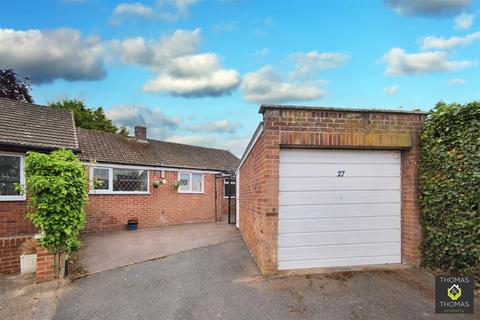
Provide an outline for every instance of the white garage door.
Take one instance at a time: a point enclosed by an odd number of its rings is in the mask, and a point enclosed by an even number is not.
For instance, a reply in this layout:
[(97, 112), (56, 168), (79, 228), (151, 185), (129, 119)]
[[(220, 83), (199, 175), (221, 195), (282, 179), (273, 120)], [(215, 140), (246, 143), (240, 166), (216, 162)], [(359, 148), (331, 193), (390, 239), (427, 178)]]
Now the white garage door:
[(400, 178), (400, 152), (396, 151), (282, 149), (280, 153), (280, 177), (278, 257), (278, 270), (290, 269), (394, 263), (401, 263)]

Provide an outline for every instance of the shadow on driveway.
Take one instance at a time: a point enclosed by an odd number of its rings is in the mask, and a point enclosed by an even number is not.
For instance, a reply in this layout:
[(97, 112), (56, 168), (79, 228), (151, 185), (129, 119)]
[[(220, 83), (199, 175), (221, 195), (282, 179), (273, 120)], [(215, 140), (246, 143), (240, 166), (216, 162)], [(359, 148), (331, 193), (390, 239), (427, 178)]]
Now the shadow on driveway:
[[(258, 272), (253, 260), (241, 239), (237, 239), (184, 252), (164, 258), (96, 274), (76, 281), (72, 289), (60, 299), (55, 319), (203, 319), (207, 320), (218, 319), (238, 320), (327, 319), (434, 319), (439, 317), (434, 313), (434, 302), (433, 277), (416, 269), (406, 269), (391, 271), (346, 272), (309, 276), (292, 276), (264, 279)], [(476, 305), (476, 314), (471, 316), (441, 316), (442, 319), (473, 319), (479, 312), (478, 299)]]

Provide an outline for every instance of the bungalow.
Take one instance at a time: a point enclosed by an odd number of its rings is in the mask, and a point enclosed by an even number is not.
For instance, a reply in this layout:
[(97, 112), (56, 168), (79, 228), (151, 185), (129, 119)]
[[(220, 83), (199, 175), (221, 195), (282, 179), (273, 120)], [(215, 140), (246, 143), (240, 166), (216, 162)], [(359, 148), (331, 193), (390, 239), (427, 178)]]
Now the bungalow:
[(160, 141), (147, 138), (147, 128), (136, 126), (134, 138), (120, 135), (76, 128), (72, 113), (67, 110), (57, 109), (1, 98), (0, 99), (0, 273), (13, 273), (19, 271), (20, 245), (32, 236), (36, 231), (26, 217), (26, 196), (18, 193), (14, 187), (15, 183), (25, 184), (24, 160), (26, 151), (46, 152), (61, 148), (73, 150), (88, 169), (89, 185), (89, 199), (86, 207), (87, 217), (86, 231), (100, 231), (124, 228), (128, 218), (138, 218), (140, 227), (151, 227), (163, 225), (221, 220), (226, 212), (228, 195), (233, 196), (230, 176), (240, 160), (228, 151)]

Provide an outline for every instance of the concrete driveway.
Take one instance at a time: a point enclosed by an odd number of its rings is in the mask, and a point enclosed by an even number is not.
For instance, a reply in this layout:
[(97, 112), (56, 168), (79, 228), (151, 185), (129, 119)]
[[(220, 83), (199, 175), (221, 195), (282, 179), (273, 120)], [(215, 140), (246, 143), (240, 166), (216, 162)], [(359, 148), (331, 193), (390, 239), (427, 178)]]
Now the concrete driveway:
[(147, 229), (141, 229), (134, 231), (117, 231), (103, 232), (87, 234), (82, 236), (83, 245), (78, 254), (79, 262), (86, 273), (93, 273), (103, 271), (144, 261), (167, 256), (176, 253), (226, 241), (240, 237), (238, 230), (232, 225), (223, 222), (213, 223), (200, 223), (169, 226)]
[[(250, 254), (240, 238), (222, 243), (179, 253), (167, 257), (95, 274), (76, 281), (71, 290), (60, 298), (55, 319), (201, 319), (255, 320), (310, 319), (430, 319), (440, 318), (434, 312), (433, 277), (416, 269), (406, 269), (391, 271), (348, 272), (309, 276), (290, 276), (266, 279), (260, 276)], [(472, 319), (479, 314), (479, 301), (476, 300), (476, 315), (466, 316), (441, 316), (442, 319)]]

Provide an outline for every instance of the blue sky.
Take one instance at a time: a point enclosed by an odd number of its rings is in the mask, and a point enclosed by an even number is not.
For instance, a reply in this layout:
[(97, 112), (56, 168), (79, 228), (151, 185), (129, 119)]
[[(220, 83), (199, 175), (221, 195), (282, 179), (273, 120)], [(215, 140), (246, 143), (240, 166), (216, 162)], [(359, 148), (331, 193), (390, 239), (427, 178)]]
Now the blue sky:
[(20, 75), (32, 78), (34, 100), (40, 104), (67, 98), (81, 98), (90, 107), (103, 106), (116, 124), (142, 124), (149, 127), (149, 137), (173, 141), (228, 149), (240, 156), (259, 121), (258, 108), (261, 103), (275, 103), (364, 108), (420, 109), (428, 110), (439, 100), (464, 103), (479, 98), (480, 80), (480, 8), (478, 2), (466, 0), (307, 1), (177, 0), (145, 1), (57, 0), (47, 1), (4, 1), (0, 1), (0, 68), (14, 68)]

